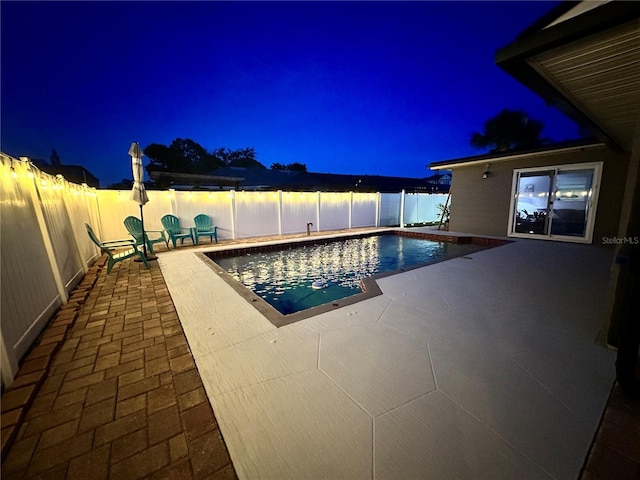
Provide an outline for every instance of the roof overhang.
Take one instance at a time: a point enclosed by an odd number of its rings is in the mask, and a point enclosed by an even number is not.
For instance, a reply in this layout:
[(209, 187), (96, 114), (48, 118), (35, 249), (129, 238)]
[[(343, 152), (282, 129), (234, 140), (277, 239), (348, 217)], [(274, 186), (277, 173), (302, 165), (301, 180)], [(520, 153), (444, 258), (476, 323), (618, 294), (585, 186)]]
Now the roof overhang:
[(565, 2), (523, 32), (513, 43), (502, 48), (496, 54), (496, 63), (512, 76), (587, 129), (598, 139), (619, 151), (630, 151), (634, 136), (640, 126), (640, 2), (612, 1), (589, 1), (585, 2)]
[(524, 152), (515, 152), (488, 154), (436, 162), (430, 164), (430, 169), (435, 170), (449, 170), (457, 168), (485, 164), (512, 161), (521, 159), (536, 158), (573, 152), (580, 152), (607, 148), (604, 143), (590, 143), (588, 144), (582, 143), (570, 145), (540, 148)]

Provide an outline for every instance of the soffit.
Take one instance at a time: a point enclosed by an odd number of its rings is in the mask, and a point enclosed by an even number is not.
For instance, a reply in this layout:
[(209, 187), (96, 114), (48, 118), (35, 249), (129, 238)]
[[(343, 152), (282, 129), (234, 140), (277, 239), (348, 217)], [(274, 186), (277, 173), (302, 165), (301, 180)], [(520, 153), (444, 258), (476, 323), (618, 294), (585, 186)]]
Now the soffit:
[(548, 28), (566, 21), (576, 17), (596, 8), (598, 8), (613, 0), (591, 0), (579, 2), (574, 5), (561, 15), (543, 28)]
[(638, 121), (640, 117), (640, 20), (635, 20), (533, 56), (528, 61), (530, 65), (576, 107), (626, 150), (630, 151), (634, 136), (640, 125)]

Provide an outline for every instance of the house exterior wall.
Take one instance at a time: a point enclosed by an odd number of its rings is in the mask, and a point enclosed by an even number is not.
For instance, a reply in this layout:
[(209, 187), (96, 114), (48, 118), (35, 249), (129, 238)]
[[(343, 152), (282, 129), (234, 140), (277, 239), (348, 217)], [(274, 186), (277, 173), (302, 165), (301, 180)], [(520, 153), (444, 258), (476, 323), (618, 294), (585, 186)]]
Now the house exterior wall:
[[(453, 231), (496, 236), (506, 236), (508, 232), (509, 210), (514, 169), (594, 162), (603, 162), (601, 185), (593, 236), (593, 244), (602, 244), (602, 237), (612, 237), (617, 234), (624, 191), (625, 178), (630, 154), (619, 154), (604, 147), (596, 150), (564, 152), (539, 156), (492, 162), (488, 160), (480, 164), (453, 166), (452, 194), (450, 227)], [(482, 174), (487, 168), (489, 163), (489, 178), (483, 179)]]

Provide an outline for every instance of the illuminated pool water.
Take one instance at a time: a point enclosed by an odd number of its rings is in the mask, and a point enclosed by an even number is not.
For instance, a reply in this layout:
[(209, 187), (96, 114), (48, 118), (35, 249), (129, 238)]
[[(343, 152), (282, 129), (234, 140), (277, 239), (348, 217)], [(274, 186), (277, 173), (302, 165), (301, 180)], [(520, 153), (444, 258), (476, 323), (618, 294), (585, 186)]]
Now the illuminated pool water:
[(475, 252), (486, 247), (469, 244), (457, 244), (405, 237), (397, 235), (379, 235), (366, 237), (353, 238), (315, 245), (288, 248), (284, 250), (254, 253), (226, 258), (214, 258), (215, 262), (236, 280), (242, 283), (284, 315), (293, 313), (361, 293), (361, 280), (366, 277), (407, 269)]

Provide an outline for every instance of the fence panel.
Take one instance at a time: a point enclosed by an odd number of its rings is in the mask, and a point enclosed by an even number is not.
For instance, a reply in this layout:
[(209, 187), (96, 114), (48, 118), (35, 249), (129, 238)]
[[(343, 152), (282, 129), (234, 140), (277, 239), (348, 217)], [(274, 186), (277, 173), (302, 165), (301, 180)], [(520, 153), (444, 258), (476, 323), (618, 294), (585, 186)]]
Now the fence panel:
[(400, 226), (401, 204), (401, 193), (382, 193), (381, 195), (380, 202), (379, 225), (383, 227), (394, 226)]
[(190, 227), (194, 226), (194, 217), (199, 214), (204, 214), (210, 216), (213, 225), (218, 227), (218, 240), (232, 238), (234, 225), (232, 215), (232, 200), (234, 193), (227, 191), (216, 191), (214, 192), (202, 191), (193, 192), (175, 192), (175, 210), (173, 213), (179, 217), (181, 221), (181, 225), (185, 227)]
[[(165, 215), (170, 213), (174, 213), (174, 204), (177, 200), (171, 191), (148, 191), (149, 202), (143, 206), (143, 210), (145, 229), (158, 231), (163, 230), (163, 226), (160, 219)], [(140, 218), (140, 206), (130, 199), (128, 203), (132, 204), (136, 212), (135, 216)], [(183, 225), (186, 226), (193, 226), (191, 225)], [(125, 217), (120, 221), (122, 222)]]
[(80, 281), (84, 273), (84, 267), (76, 244), (74, 231), (64, 201), (65, 181), (39, 171), (38, 179), (40, 183), (38, 190), (42, 211), (45, 221), (62, 281), (67, 293)]
[(405, 197), (404, 225), (423, 223), (435, 222), (439, 221), (439, 211), (437, 205), (446, 201), (447, 194), (407, 194)]
[(235, 238), (244, 238), (260, 236), (271, 236), (279, 234), (279, 196), (278, 192), (250, 192), (243, 191), (235, 193), (235, 209), (236, 213), (235, 226)]
[(447, 196), (446, 194), (432, 194), (428, 195), (422, 194), (418, 196), (418, 223), (438, 222), (440, 219), (441, 211), (437, 208), (438, 204), (444, 204)]
[(219, 238), (229, 238), (232, 225), (230, 220), (231, 214), (231, 201), (228, 197), (230, 192), (219, 192), (197, 191), (190, 192), (184, 191), (175, 191), (171, 190), (168, 192), (155, 192), (159, 194), (164, 193), (170, 201), (170, 207), (162, 212), (157, 212), (158, 218), (159, 229), (163, 229), (159, 219), (166, 214), (171, 213), (179, 218), (181, 227), (187, 229), (195, 226), (194, 221), (194, 217), (199, 214), (205, 214), (211, 217), (213, 225), (219, 226), (218, 234)]
[(99, 252), (96, 246), (92, 243), (87, 234), (84, 224), (99, 225), (97, 209), (97, 200), (95, 194), (87, 189), (75, 184), (65, 182), (65, 187), (63, 196), (66, 208), (70, 218), (71, 226), (82, 263), (83, 267), (88, 268), (98, 256)]
[(404, 211), (403, 222), (406, 226), (406, 224), (414, 224), (418, 222), (418, 196), (413, 194), (406, 194), (404, 200)]
[(354, 228), (374, 226), (376, 225), (376, 214), (377, 210), (378, 194), (374, 193), (353, 193), (352, 212), (352, 216), (351, 227)]
[[(134, 216), (140, 219), (140, 206), (131, 199), (131, 190), (97, 190), (101, 230), (101, 240), (107, 240), (131, 238), (123, 223), (124, 219), (128, 216)], [(163, 230), (160, 218), (167, 213), (172, 213), (172, 202), (169, 191), (148, 191), (149, 202), (143, 208), (145, 230)]]
[(2, 316), (2, 375), (5, 386), (9, 384), (16, 372), (19, 359), (25, 354), (32, 343), (58, 307), (62, 303), (35, 210), (41, 207), (32, 202), (36, 198), (34, 180), (28, 176), (27, 164), (2, 155), (0, 178), (0, 216), (2, 223), (0, 258), (0, 309)]
[(282, 192), (282, 234), (292, 234), (305, 232), (307, 223), (313, 223), (312, 231), (316, 230), (318, 225), (317, 212), (317, 193), (313, 192)]
[(349, 227), (350, 192), (324, 192), (320, 194), (320, 214), (319, 227), (321, 231), (345, 229)]

